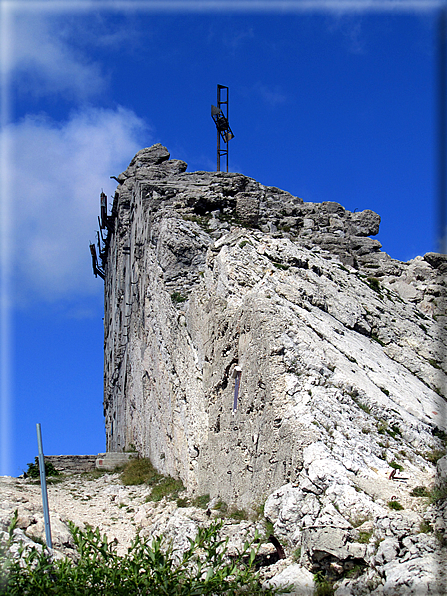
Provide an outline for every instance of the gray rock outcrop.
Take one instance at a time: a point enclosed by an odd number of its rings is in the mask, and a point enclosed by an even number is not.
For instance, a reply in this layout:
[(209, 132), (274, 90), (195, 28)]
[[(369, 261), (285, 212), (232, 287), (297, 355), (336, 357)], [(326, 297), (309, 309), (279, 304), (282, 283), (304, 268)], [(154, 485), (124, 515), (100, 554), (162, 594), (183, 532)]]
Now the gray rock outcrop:
[[(381, 467), (376, 432), (361, 435), (359, 425), (399, 429), (395, 447), (405, 439), (413, 446), (437, 444), (432, 429), (445, 430), (445, 377), (442, 347), (438, 339), (445, 285), (437, 270), (445, 261), (432, 253), (404, 264), (379, 251), (379, 243), (367, 235), (377, 233), (380, 217), (370, 211), (350, 213), (336, 203), (311, 204), (278, 189), (266, 186), (239, 174), (199, 172), (185, 173), (186, 163), (172, 159), (161, 144), (139, 152), (119, 179), (105, 268), (105, 409), (108, 450), (120, 451), (133, 445), (141, 455), (150, 457), (160, 471), (179, 476), (191, 491), (205, 492), (245, 505), (288, 481), (296, 481), (303, 465), (302, 450), (333, 428), (333, 443), (350, 452), (351, 469)], [(242, 368), (237, 411), (233, 413), (235, 365)], [(337, 426), (353, 430), (349, 439), (337, 432)], [(283, 230), (272, 234), (261, 230), (267, 226)], [(368, 455), (357, 447), (371, 443)]]
[[(335, 202), (311, 203), (236, 173), (186, 172), (186, 163), (170, 159), (167, 149), (158, 144), (137, 153), (127, 170), (118, 176), (105, 257), (105, 412), (108, 451), (134, 449), (151, 460), (160, 472), (181, 478), (191, 496), (203, 494), (249, 509), (265, 502), (265, 511), (279, 537), (292, 549), (300, 549), (299, 564), (312, 572), (321, 571), (338, 583), (338, 596), (366, 594), (432, 593), (441, 580), (432, 572), (439, 558), (439, 540), (445, 540), (445, 508), (422, 509), (420, 498), (411, 494), (418, 487), (435, 487), (437, 459), (445, 453), (446, 427), (446, 366), (444, 341), (447, 256), (431, 252), (405, 263), (391, 258), (371, 236), (378, 233), (380, 216), (369, 210), (353, 214)], [(419, 531), (436, 525), (438, 538)]]

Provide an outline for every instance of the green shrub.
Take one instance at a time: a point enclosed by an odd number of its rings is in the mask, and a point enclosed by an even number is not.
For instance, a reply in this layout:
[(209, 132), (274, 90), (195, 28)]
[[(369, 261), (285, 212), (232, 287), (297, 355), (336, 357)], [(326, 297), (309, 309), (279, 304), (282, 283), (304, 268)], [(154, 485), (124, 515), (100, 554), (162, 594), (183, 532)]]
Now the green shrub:
[(404, 470), (403, 466), (402, 466), (395, 461), (393, 459), (393, 461), (389, 463), (389, 466), (397, 470), (402, 471)]
[(361, 543), (368, 543), (373, 533), (373, 530), (369, 531), (360, 531), (359, 534), (358, 542)]
[(270, 519), (265, 518), (264, 523), (265, 532), (266, 538), (268, 538), (272, 535), (274, 535), (274, 526)]
[(436, 464), (439, 459), (443, 457), (446, 453), (446, 451), (445, 450), (433, 449), (433, 450), (427, 453), (426, 452), (425, 459), (434, 464)]
[(277, 268), (283, 270), (287, 270), (289, 269), (289, 265), (277, 262), (273, 262), (273, 265)]
[(178, 508), (185, 508), (189, 506), (190, 504), (189, 499), (187, 498), (178, 498), (176, 502)]
[(184, 553), (176, 552), (171, 545), (166, 545), (161, 536), (150, 541), (137, 535), (125, 555), (117, 555), (117, 541), (108, 542), (107, 537), (101, 535), (99, 529), (82, 531), (70, 523), (70, 527), (79, 556), (75, 562), (68, 558), (54, 560), (50, 553), (45, 549), (40, 552), (35, 548), (29, 550), (19, 549), (19, 558), (13, 559), (7, 553), (12, 541), (11, 525), (8, 540), (0, 545), (0, 593), (4, 596), (26, 595), (107, 596), (149, 595), (154, 596), (209, 596), (219, 594), (236, 595), (240, 594), (273, 596), (285, 592), (276, 588), (262, 590), (260, 578), (255, 568), (256, 547), (247, 541), (242, 550), (234, 557), (229, 558), (226, 551), (228, 540), (220, 540), (219, 533), (223, 523), (215, 523), (207, 528), (200, 528), (195, 539), (189, 539), (189, 546)]
[(381, 293), (380, 284), (379, 280), (377, 278), (373, 277), (368, 277), (367, 280), (368, 284), (372, 290), (373, 289), (376, 292), (380, 294)]
[(384, 435), (387, 431), (387, 428), (388, 426), (386, 422), (382, 420), (381, 419), (378, 423), (377, 430), (378, 434)]
[[(31, 478), (40, 478), (39, 458), (35, 456), (35, 463), (27, 463), (28, 469), (25, 474)], [(54, 466), (51, 462), (45, 461), (45, 475), (46, 477), (59, 475), (60, 473)]]
[(434, 427), (432, 431), (432, 434), (437, 437), (442, 441), (447, 444), (447, 433), (437, 427)]
[(231, 518), (239, 521), (246, 520), (248, 519), (248, 515), (246, 511), (242, 509), (230, 509), (229, 513), (229, 517), (231, 517)]
[(430, 497), (430, 501), (434, 503), (443, 500), (447, 498), (447, 482), (439, 486), (434, 487), (430, 492), (429, 499)]
[(316, 596), (334, 596), (334, 588), (332, 583), (327, 580), (322, 571), (318, 571), (314, 576), (315, 589), (314, 594)]
[(171, 301), (175, 304), (181, 303), (186, 301), (187, 299), (187, 297), (183, 296), (180, 292), (176, 291), (171, 294)]
[(398, 510), (402, 510), (405, 508), (397, 501), (393, 500), (388, 502), (388, 506), (392, 509), (398, 511)]
[(132, 459), (126, 464), (121, 474), (121, 482), (125, 485), (136, 485), (147, 484), (153, 487), (150, 495), (146, 501), (152, 501), (159, 502), (164, 496), (174, 499), (178, 498), (178, 494), (185, 489), (181, 480), (165, 476), (156, 471), (149, 459), (142, 458), (140, 459)]
[(423, 486), (417, 486), (410, 492), (410, 496), (419, 497), (428, 497), (430, 496), (430, 492)]
[(387, 428), (386, 432), (395, 439), (396, 435), (402, 436), (402, 432), (401, 431), (397, 425), (391, 425), (391, 428)]
[(369, 406), (361, 401), (356, 395), (351, 395), (351, 397), (358, 407), (366, 413), (369, 414), (371, 413), (371, 410)]

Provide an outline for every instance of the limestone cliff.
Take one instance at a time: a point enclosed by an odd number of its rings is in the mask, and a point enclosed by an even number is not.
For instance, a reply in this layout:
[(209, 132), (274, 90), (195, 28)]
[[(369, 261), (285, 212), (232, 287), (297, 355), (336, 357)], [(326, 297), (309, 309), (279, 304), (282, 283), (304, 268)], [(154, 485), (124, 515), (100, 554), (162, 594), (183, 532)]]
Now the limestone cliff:
[(139, 151), (118, 179), (105, 258), (105, 413), (108, 450), (119, 451), (134, 447), (163, 473), (181, 477), (189, 493), (206, 494), (246, 507), (261, 501), (282, 485), (299, 483), (308, 468), (302, 454), (307, 447), (321, 443), (348, 473), (368, 480), (388, 477), (390, 461), (400, 462), (413, 480), (433, 470), (424, 453), (442, 447), (439, 438), (446, 429), (445, 364), (441, 333), (445, 326), (444, 312), (446, 256), (432, 253), (405, 263), (390, 258), (372, 236), (378, 233), (380, 217), (370, 210), (352, 214), (336, 202), (311, 203), (237, 173), (186, 172), (186, 163), (171, 159), (166, 148), (158, 145)]

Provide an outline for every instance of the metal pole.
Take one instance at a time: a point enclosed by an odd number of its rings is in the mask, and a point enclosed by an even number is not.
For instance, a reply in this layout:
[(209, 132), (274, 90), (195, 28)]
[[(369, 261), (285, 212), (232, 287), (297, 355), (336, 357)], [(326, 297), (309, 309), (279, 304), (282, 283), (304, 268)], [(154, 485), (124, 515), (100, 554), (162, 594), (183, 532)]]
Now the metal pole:
[[(217, 172), (220, 172), (220, 132), (218, 128), (217, 131)], [(221, 86), (217, 85), (217, 106), (220, 110), (220, 87)]]
[(446, 74), (447, 62), (446, 50), (447, 42), (447, 6), (445, 3), (439, 11), (438, 20), (438, 54), (437, 58), (438, 76), (437, 134), (438, 174), (438, 222), (437, 236), (436, 240), (438, 245), (437, 249), (441, 253), (445, 253), (447, 249), (446, 234), (446, 216), (447, 178), (447, 155), (446, 138), (447, 128), (446, 107), (447, 85), (447, 72)]
[[(228, 137), (225, 138), (227, 138), (226, 145), (226, 171), (228, 174), (229, 156), (229, 144)], [(227, 86), (226, 100), (227, 100), (226, 104), (227, 110), (227, 120), (229, 123), (229, 89)]]
[(52, 544), (50, 523), (48, 501), (46, 480), (44, 456), (43, 451), (41, 429), (41, 424), (37, 422), (36, 426), (37, 430), (37, 435), (39, 455), (39, 466), (41, 487), (43, 507), (44, 518), (46, 539), (47, 547), (52, 550)]

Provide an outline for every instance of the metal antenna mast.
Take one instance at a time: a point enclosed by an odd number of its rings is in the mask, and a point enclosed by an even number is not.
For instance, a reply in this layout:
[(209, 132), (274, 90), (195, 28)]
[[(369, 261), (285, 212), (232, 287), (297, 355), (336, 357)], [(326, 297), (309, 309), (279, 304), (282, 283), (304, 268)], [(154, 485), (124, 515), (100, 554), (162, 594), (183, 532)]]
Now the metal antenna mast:
[[(221, 156), (226, 156), (226, 170), (228, 173), (228, 161), (229, 157), (228, 146), (228, 142), (234, 137), (229, 124), (229, 89), (227, 86), (217, 85), (217, 107), (213, 105), (211, 107), (211, 114), (217, 129), (217, 171), (221, 171)], [(225, 115), (221, 106), (226, 106)], [(221, 148), (221, 140), (223, 141), (225, 147)]]

